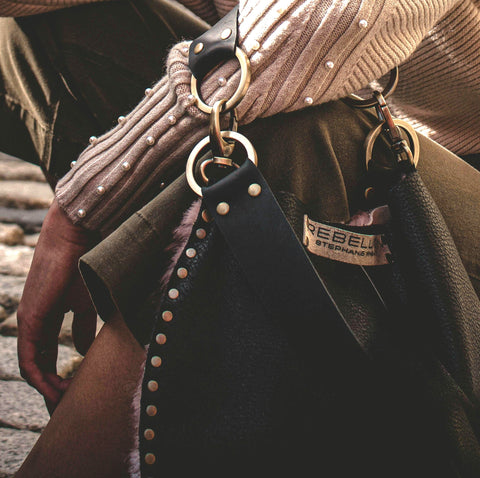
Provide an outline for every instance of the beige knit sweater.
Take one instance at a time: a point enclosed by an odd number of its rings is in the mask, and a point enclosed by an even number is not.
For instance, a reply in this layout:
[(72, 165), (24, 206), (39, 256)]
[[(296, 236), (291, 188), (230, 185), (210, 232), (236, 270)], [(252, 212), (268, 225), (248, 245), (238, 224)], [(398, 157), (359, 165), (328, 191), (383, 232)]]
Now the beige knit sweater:
[[(399, 86), (393, 99), (395, 114), (411, 122), (417, 129), (457, 154), (480, 153), (479, 128), (480, 120), (480, 0), (240, 0), (239, 21), (240, 46), (251, 59), (253, 79), (248, 92), (238, 109), (241, 123), (248, 123), (256, 118), (299, 109), (337, 99), (359, 90), (387, 73), (395, 65), (401, 65)], [(59, 183), (56, 193), (59, 202), (72, 220), (92, 229), (111, 229), (143, 203), (145, 197), (161, 188), (179, 168), (195, 144), (207, 134), (207, 117), (197, 109), (190, 97), (190, 72), (188, 68), (188, 41), (173, 47), (167, 62), (165, 76), (149, 90), (138, 106), (112, 130), (92, 141), (72, 169)], [(239, 78), (238, 63), (232, 60), (221, 68), (216, 75), (204, 83), (202, 93), (208, 103), (231, 96)], [(190, 8), (211, 2), (199, 0), (183, 0)], [(218, 4), (233, 4), (232, 0), (217, 0)]]

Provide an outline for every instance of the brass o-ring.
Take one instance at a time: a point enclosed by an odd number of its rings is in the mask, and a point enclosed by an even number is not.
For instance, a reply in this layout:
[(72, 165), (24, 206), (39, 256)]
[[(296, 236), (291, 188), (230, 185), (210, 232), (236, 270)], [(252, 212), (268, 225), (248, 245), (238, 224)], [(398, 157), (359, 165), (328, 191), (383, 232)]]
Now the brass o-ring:
[[(210, 142), (210, 137), (208, 136), (200, 141), (193, 149), (188, 158), (186, 165), (186, 178), (188, 183), (191, 188), (198, 196), (202, 197), (202, 191), (200, 186), (195, 179), (194, 174), (194, 169), (195, 163), (199, 154)], [(239, 133), (231, 131), (221, 131), (222, 138), (231, 139), (240, 143), (244, 147), (247, 154), (247, 158), (257, 166), (257, 154), (252, 144), (246, 137)]]
[[(413, 161), (415, 166), (417, 166), (419, 160), (420, 148), (418, 137), (415, 130), (410, 124), (405, 121), (397, 119), (393, 119), (394, 124), (405, 131), (409, 137), (410, 141), (410, 148), (413, 149)], [(372, 158), (374, 145), (383, 128), (383, 123), (380, 123), (374, 128), (370, 131), (365, 141), (366, 163), (367, 171)]]
[[(342, 99), (346, 103), (357, 108), (369, 108), (374, 106), (378, 104), (377, 99), (373, 97), (369, 99), (363, 99), (356, 95), (352, 94)], [(389, 81), (382, 92), (383, 97), (386, 98), (392, 94), (395, 90), (398, 84), (399, 74), (398, 67), (394, 67), (390, 73)]]
[[(246, 54), (241, 49), (237, 47), (235, 51), (235, 55), (240, 64), (241, 75), (239, 84), (236, 91), (231, 98), (227, 100), (226, 104), (223, 110), (225, 112), (235, 108), (243, 98), (250, 84), (251, 78), (251, 73), (250, 62)], [(206, 104), (202, 99), (199, 92), (197, 79), (192, 74), (191, 81), (191, 90), (193, 95), (196, 99), (198, 108), (205, 113), (210, 114), (212, 111), (213, 107)]]

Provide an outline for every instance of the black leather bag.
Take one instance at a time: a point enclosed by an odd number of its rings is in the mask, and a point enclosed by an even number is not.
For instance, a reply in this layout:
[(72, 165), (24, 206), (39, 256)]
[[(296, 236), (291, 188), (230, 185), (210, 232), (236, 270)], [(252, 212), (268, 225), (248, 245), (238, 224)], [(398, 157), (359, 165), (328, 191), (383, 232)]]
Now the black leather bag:
[[(369, 268), (309, 257), (300, 240), (305, 206), (292, 195), (274, 196), (262, 175), (252, 162), (246, 159), (241, 166), (202, 190), (203, 201), (189, 239), (176, 264), (165, 294), (160, 302), (145, 369), (141, 401), (140, 450), (143, 477), (226, 476), (273, 476), (277, 475), (343, 477), (480, 477), (480, 409), (479, 405), (480, 363), (480, 305), (443, 218), (411, 163), (402, 161), (389, 177), (393, 179), (386, 195), (392, 218), (382, 231), (391, 251), (391, 264)], [(191, 68), (202, 78), (218, 62), (233, 56), (235, 37), (224, 43), (217, 40), (225, 30), (235, 31), (236, 11), (194, 42), (190, 49)]]
[[(314, 474), (320, 476), (422, 476), (471, 477), (480, 475), (478, 384), (480, 304), (440, 214), (413, 167), (401, 170), (388, 198), (393, 217), (385, 232), (392, 250), (392, 263), (366, 275), (364, 268), (337, 263), (331, 270), (315, 270), (291, 227), (301, 223), (302, 205), (290, 197), (282, 198), (283, 212), (257, 168), (248, 160), (240, 168), (212, 186), (203, 189), (204, 200), (190, 239), (179, 259), (161, 304), (147, 359), (141, 403), (140, 451), (142, 460), (142, 476), (186, 476), (203, 469), (210, 476), (234, 476), (246, 473), (265, 477), (287, 472), (300, 476)], [(259, 184), (262, 192), (255, 197), (248, 194), (250, 184)], [(224, 215), (217, 212), (218, 203), (227, 203), (231, 209)]]

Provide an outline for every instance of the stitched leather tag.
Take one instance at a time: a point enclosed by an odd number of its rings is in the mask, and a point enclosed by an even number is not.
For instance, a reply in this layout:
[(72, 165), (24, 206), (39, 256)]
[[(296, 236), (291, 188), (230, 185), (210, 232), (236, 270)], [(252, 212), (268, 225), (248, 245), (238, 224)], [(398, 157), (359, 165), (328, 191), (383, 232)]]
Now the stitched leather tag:
[(387, 245), (383, 243), (382, 235), (368, 235), (350, 231), (322, 223), (316, 222), (304, 215), (303, 242), (309, 252), (316, 255), (330, 259), (347, 263), (364, 266), (371, 266), (388, 264), (389, 262), (387, 257), (390, 251)]

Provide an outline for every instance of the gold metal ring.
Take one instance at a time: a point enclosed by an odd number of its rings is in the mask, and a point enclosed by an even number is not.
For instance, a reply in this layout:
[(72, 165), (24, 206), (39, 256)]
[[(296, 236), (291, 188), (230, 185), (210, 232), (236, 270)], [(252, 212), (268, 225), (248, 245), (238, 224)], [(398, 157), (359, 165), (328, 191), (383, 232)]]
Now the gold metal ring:
[[(349, 105), (358, 108), (369, 108), (375, 106), (377, 103), (377, 99), (374, 97), (370, 99), (364, 99), (354, 94), (352, 94), (342, 99)], [(398, 67), (394, 67), (391, 71), (389, 80), (386, 86), (382, 92), (383, 97), (386, 98), (390, 96), (395, 90), (398, 84), (399, 74)]]
[[(394, 119), (393, 121), (395, 125), (404, 130), (407, 134), (409, 138), (410, 142), (410, 146), (413, 151), (413, 161), (415, 166), (417, 166), (419, 160), (420, 150), (420, 146), (417, 134), (413, 127), (405, 121), (397, 119)], [(366, 161), (366, 167), (368, 171), (368, 167), (369, 169), (369, 164), (372, 159), (374, 145), (378, 137), (382, 131), (383, 123), (380, 123), (374, 128), (370, 131), (365, 141)]]
[[(202, 197), (202, 193), (200, 185), (197, 182), (194, 176), (194, 167), (198, 156), (202, 151), (210, 142), (209, 135), (200, 141), (194, 148), (190, 154), (186, 164), (186, 178), (188, 183), (191, 188), (198, 196)], [(246, 137), (239, 133), (231, 131), (221, 131), (222, 138), (231, 139), (240, 143), (244, 148), (246, 152), (248, 160), (252, 161), (257, 166), (257, 154), (251, 142)]]
[[(240, 64), (241, 74), (240, 81), (236, 91), (230, 99), (228, 99), (224, 108), (224, 112), (231, 110), (237, 106), (243, 98), (250, 84), (251, 78), (251, 73), (250, 62), (246, 54), (241, 49), (237, 47), (235, 51), (235, 54)], [(191, 81), (191, 89), (192, 93), (196, 99), (198, 108), (209, 115), (212, 111), (213, 107), (206, 104), (202, 99), (199, 92), (197, 79), (192, 74)]]

